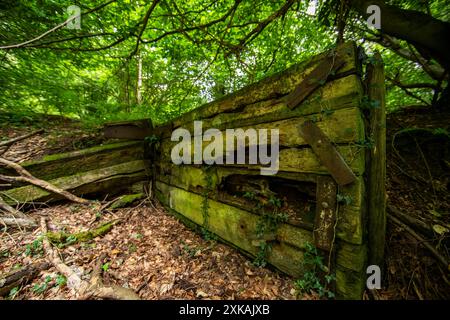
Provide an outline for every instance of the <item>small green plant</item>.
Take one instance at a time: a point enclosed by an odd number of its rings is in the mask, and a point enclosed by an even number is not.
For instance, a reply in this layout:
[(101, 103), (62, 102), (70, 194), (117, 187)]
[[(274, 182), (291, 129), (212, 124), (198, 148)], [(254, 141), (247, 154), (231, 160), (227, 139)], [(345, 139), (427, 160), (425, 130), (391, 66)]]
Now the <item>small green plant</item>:
[(62, 287), (67, 284), (67, 280), (65, 276), (63, 275), (58, 275), (56, 279), (56, 282), (57, 286)]
[(68, 236), (66, 240), (65, 245), (69, 245), (77, 242), (78, 239), (77, 238), (75, 235), (71, 235), (69, 236)]
[(32, 289), (33, 292), (37, 294), (43, 294), (48, 288), (48, 284), (51, 280), (52, 279), (51, 276), (46, 276), (46, 279), (45, 277), (44, 282), (35, 284)]
[(252, 192), (248, 192), (248, 191), (244, 193), (243, 196), (243, 197), (248, 199), (250, 200), (254, 200), (255, 198), (255, 194)]
[[(258, 209), (261, 209), (261, 213), (256, 226), (255, 230), (256, 236), (261, 240), (265, 234), (275, 234), (280, 224), (285, 222), (288, 220), (288, 216), (285, 212), (281, 211), (283, 204), (282, 200), (274, 196), (270, 196), (268, 200), (269, 208), (267, 204), (263, 205), (259, 204), (257, 206)], [(267, 241), (262, 241), (259, 245), (259, 249), (257, 253), (254, 261), (254, 265), (262, 267), (266, 266), (266, 259), (268, 252), (271, 248), (271, 244), (266, 242)]]
[(83, 208), (79, 205), (73, 205), (69, 207), (69, 208), (71, 212), (72, 213), (76, 213), (78, 212)]
[(0, 259), (5, 258), (6, 258), (10, 257), (10, 253), (11, 254), (9, 250), (4, 250), (0, 252)]
[(107, 272), (109, 270), (110, 264), (108, 261), (107, 263), (103, 264), (102, 267), (103, 272)]
[(218, 237), (213, 233), (206, 229), (207, 228), (202, 227), (201, 229), (201, 233), (204, 240), (209, 241), (217, 241)]
[(375, 142), (373, 138), (372, 137), (368, 137), (364, 140), (356, 142), (356, 145), (360, 147), (365, 148), (371, 149), (374, 148), (375, 144)]
[(19, 287), (15, 287), (11, 289), (8, 295), (8, 299), (13, 300), (16, 296), (20, 290), (19, 291)]
[(16, 263), (15, 265), (14, 263), (13, 270), (17, 270), (21, 268), (22, 268), (22, 264), (18, 263)]
[(182, 241), (183, 247), (183, 251), (191, 258), (195, 257), (196, 254), (202, 250), (200, 248), (192, 247), (187, 244), (183, 242)]
[[(303, 266), (306, 271), (301, 279), (296, 280), (295, 284), (301, 293), (311, 294), (315, 292), (322, 298), (324, 297), (331, 299), (335, 297), (334, 293), (329, 289), (331, 284), (335, 279), (334, 274), (330, 274), (328, 268), (323, 263), (323, 257), (319, 255), (317, 248), (310, 243), (306, 243), (305, 248), (306, 250), (304, 254)], [(325, 274), (322, 279), (320, 274)]]
[(137, 246), (133, 243), (131, 243), (128, 248), (128, 251), (131, 253), (133, 253), (137, 251)]
[(155, 135), (150, 135), (152, 136), (148, 136), (144, 138), (144, 141), (148, 143), (149, 146), (150, 144), (150, 146), (158, 142), (160, 139), (159, 137)]
[(353, 201), (353, 200), (352, 196), (349, 195), (337, 194), (337, 202), (341, 204), (350, 205)]
[(133, 238), (138, 239), (142, 239), (143, 237), (143, 235), (139, 233), (137, 233), (133, 235)]
[(268, 264), (267, 263), (266, 259), (268, 254), (271, 249), (271, 244), (266, 242), (267, 241), (261, 241), (259, 244), (259, 249), (253, 262), (253, 266), (254, 265), (258, 267), (264, 267)]
[(33, 256), (42, 255), (43, 253), (43, 247), (42, 240), (43, 239), (39, 238), (35, 240), (30, 244), (27, 244), (25, 250), (25, 255), (28, 256)]

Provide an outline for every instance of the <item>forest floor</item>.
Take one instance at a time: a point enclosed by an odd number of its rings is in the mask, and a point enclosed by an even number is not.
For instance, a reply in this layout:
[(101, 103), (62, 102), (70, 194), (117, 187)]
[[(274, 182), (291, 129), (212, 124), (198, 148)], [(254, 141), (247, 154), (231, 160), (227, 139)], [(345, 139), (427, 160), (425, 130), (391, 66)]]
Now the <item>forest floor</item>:
[[(87, 243), (75, 244), (58, 249), (65, 262), (84, 278), (92, 270), (97, 259), (103, 252), (108, 254), (102, 266), (105, 282), (133, 289), (143, 299), (298, 299), (294, 283), (295, 279), (266, 268), (255, 267), (249, 259), (230, 247), (213, 241), (208, 241), (185, 226), (156, 203), (146, 201), (134, 206), (99, 215), (95, 207), (64, 203), (36, 209), (26, 213), (36, 218), (47, 217), (50, 230), (64, 227), (67, 232), (75, 232), (117, 218), (124, 218), (110, 232)], [(447, 159), (449, 155), (448, 139), (404, 129), (414, 127), (414, 123), (429, 123), (428, 129), (445, 128), (450, 123), (450, 119), (419, 113), (415, 115), (391, 115), (388, 120), (388, 134), (387, 187), (389, 212), (396, 209), (427, 226), (422, 232), (423, 242), (407, 232), (408, 225), (388, 219), (386, 244), (385, 287), (374, 294), (365, 295), (365, 298), (386, 299), (450, 299), (449, 272), (422, 243), (427, 242), (437, 247), (439, 253), (449, 262), (450, 196), (449, 189), (450, 177)], [(20, 162), (37, 158), (43, 155), (89, 147), (103, 142), (96, 131), (90, 132), (79, 127), (76, 123), (55, 118), (45, 123), (46, 132), (15, 144), (2, 156), (8, 159)], [(39, 229), (32, 231), (10, 229), (0, 234), (0, 275), (45, 259)], [(72, 299), (74, 293), (61, 283), (56, 270), (52, 267), (42, 272), (29, 283), (13, 291), (10, 298), (19, 299)], [(0, 127), (0, 137), (11, 138), (33, 130), (26, 127)], [(305, 299), (315, 299), (315, 296), (301, 296)]]
[[(269, 269), (254, 266), (251, 261), (234, 249), (218, 242), (205, 240), (163, 209), (159, 204), (146, 202), (129, 208), (123, 208), (99, 216), (95, 206), (84, 206), (76, 204), (59, 204), (33, 210), (26, 213), (39, 221), (40, 217), (46, 217), (50, 231), (64, 228), (67, 233), (93, 228), (93, 220), (96, 226), (113, 219), (120, 218), (122, 222), (116, 225), (103, 237), (98, 237), (87, 243), (75, 244), (58, 249), (65, 262), (80, 275), (88, 274), (92, 270), (97, 259), (103, 253), (108, 253), (103, 265), (103, 278), (106, 284), (115, 284), (133, 289), (143, 299), (295, 299), (294, 279)], [(3, 156), (8, 159), (21, 162), (48, 154), (84, 148), (103, 142), (95, 132), (88, 133), (71, 122), (62, 122), (56, 121), (47, 125), (45, 133), (17, 143), (10, 148)], [(39, 228), (33, 231), (9, 229), (0, 234), (0, 275), (28, 265), (45, 260), (42, 244), (39, 240), (41, 233)], [(43, 271), (32, 281), (12, 293), (14, 299), (71, 299), (75, 294), (65, 286), (59, 285), (58, 274), (53, 266), (47, 270)], [(0, 136), (8, 139), (33, 131), (26, 128), (0, 128)], [(311, 296), (306, 298), (315, 299)]]

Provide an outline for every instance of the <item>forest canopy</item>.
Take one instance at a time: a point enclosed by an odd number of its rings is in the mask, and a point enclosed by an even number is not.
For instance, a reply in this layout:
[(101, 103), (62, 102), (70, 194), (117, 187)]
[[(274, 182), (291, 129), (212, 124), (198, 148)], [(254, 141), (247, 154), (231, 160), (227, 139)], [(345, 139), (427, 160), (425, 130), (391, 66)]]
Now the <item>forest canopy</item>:
[[(0, 1), (0, 110), (20, 118), (29, 117), (36, 113), (57, 114), (80, 119), (88, 123), (151, 117), (156, 124), (163, 122), (260, 79), (283, 70), (296, 63), (334, 46), (339, 42), (351, 40), (356, 42), (368, 56), (376, 50), (381, 52), (386, 68), (388, 96), (387, 109), (391, 112), (405, 108), (448, 109), (448, 43), (446, 36), (449, 30), (450, 8), (446, 0), (369, 1), (353, 0), (308, 1), (302, 0), (272, 1), (214, 0), (92, 0), (88, 1), (60, 0)], [(368, 27), (366, 7), (376, 3), (381, 9), (381, 30)], [(74, 5), (80, 8), (79, 28), (70, 27), (73, 20), (73, 11), (67, 9)]]

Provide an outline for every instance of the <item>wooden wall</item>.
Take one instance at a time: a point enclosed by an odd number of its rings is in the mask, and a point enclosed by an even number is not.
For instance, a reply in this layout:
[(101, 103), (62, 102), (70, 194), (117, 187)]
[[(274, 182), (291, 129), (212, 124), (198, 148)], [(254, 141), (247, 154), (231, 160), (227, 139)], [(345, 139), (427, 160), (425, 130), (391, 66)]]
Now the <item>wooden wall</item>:
[[(314, 91), (296, 108), (288, 108), (287, 100), (291, 93), (302, 84), (321, 62), (330, 57), (325, 53), (309, 60), (190, 112), (167, 124), (154, 128), (154, 134), (159, 137), (152, 162), (156, 192), (161, 202), (185, 221), (208, 230), (224, 241), (255, 257), (260, 254), (262, 241), (272, 247), (267, 253), (267, 261), (280, 270), (296, 277), (302, 276), (302, 261), (306, 242), (318, 244), (322, 236), (320, 214), (328, 210), (334, 217), (333, 227), (326, 229), (331, 233), (332, 247), (322, 253), (330, 261), (337, 278), (336, 289), (338, 296), (344, 298), (361, 298), (365, 285), (365, 270), (368, 256), (367, 237), (367, 180), (366, 163), (370, 163), (371, 152), (367, 152), (367, 132), (368, 122), (363, 102), (366, 98), (356, 46), (352, 43), (347, 43), (337, 48), (337, 53), (345, 62), (344, 66), (329, 76), (326, 82)], [(174, 165), (170, 159), (171, 150), (178, 142), (171, 141), (171, 135), (174, 129), (181, 127), (193, 132), (194, 120), (203, 120), (203, 132), (209, 128), (216, 128), (223, 131), (229, 128), (280, 129), (279, 172), (273, 176), (260, 176), (259, 165)], [(330, 176), (329, 169), (319, 161), (317, 156), (299, 132), (298, 126), (311, 119), (328, 137), (356, 176), (354, 183), (339, 187)], [(288, 215), (287, 219), (277, 223), (276, 230), (270, 230), (263, 235), (257, 233), (266, 211), (276, 209)], [(278, 209), (270, 206), (270, 199), (282, 199), (283, 207)]]

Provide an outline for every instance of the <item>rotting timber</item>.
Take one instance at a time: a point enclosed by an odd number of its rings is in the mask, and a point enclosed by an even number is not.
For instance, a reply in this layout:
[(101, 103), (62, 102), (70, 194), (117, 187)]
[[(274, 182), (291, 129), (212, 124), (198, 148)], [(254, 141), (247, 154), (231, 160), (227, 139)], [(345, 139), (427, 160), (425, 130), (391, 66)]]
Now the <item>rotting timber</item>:
[[(112, 124), (106, 127), (105, 134), (112, 138), (137, 139), (54, 156), (22, 164), (31, 173), (77, 195), (93, 196), (123, 193), (150, 193), (155, 195), (169, 210), (187, 224), (213, 234), (223, 241), (254, 257), (261, 255), (261, 248), (270, 248), (264, 252), (264, 259), (279, 270), (295, 277), (301, 277), (304, 271), (302, 264), (306, 243), (312, 243), (319, 249), (332, 273), (336, 275), (335, 289), (339, 298), (360, 299), (365, 288), (367, 263), (380, 263), (383, 255), (385, 224), (385, 143), (385, 117), (383, 64), (377, 55), (366, 68), (369, 75), (363, 76), (363, 66), (354, 43), (349, 42), (231, 94), (193, 110), (166, 124), (152, 127), (151, 121)], [(174, 129), (182, 127), (192, 131), (195, 120), (203, 120), (203, 129), (215, 128), (224, 131), (228, 128), (279, 129), (279, 172), (272, 176), (261, 176), (258, 165), (174, 165), (169, 154), (176, 143), (170, 140)], [(10, 204), (59, 200), (55, 196), (34, 186), (19, 186), (2, 192), (2, 198)]]

